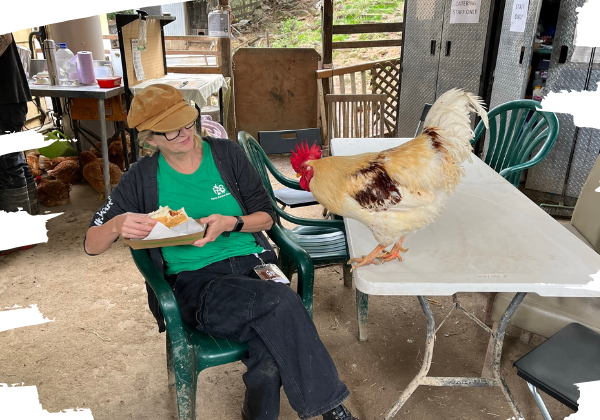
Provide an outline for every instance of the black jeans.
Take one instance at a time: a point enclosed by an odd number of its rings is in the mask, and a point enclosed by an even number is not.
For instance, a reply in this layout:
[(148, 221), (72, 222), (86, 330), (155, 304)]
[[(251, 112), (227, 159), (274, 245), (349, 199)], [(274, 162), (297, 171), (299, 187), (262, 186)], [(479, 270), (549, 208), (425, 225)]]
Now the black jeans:
[[(25, 187), (32, 176), (29, 168), (22, 152), (15, 152), (0, 156), (0, 189), (13, 189)], [(20, 132), (26, 120), (27, 110), (27, 103), (16, 103), (12, 104), (0, 104), (0, 135), (8, 133)]]
[[(254, 420), (278, 420), (280, 403), (280, 388), (282, 384), (290, 404), (302, 419), (307, 419), (324, 413), (340, 405), (349, 395), (347, 387), (339, 380), (336, 368), (299, 296), (287, 285), (259, 279), (252, 269), (261, 262), (253, 254), (248, 256), (229, 258), (198, 270), (179, 273), (172, 287), (178, 302), (183, 320), (201, 331), (217, 337), (248, 342), (249, 358), (243, 361), (248, 371), (242, 376), (245, 383), (250, 418)], [(259, 255), (267, 263), (276, 261), (272, 251), (267, 251)]]

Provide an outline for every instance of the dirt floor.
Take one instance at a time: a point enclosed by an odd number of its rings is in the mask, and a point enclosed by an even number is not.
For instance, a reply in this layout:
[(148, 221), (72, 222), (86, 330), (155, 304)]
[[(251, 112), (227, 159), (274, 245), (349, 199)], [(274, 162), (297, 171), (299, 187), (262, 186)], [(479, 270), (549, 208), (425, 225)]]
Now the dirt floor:
[[(36, 385), (43, 409), (53, 412), (75, 407), (90, 408), (95, 420), (138, 419), (176, 419), (174, 393), (168, 390), (164, 334), (158, 334), (157, 326), (147, 306), (144, 282), (133, 263), (127, 246), (120, 240), (102, 256), (90, 257), (83, 252), (82, 239), (94, 212), (103, 204), (89, 184), (74, 185), (70, 204), (45, 210), (65, 213), (47, 222), (49, 242), (0, 258), (0, 307), (37, 304), (44, 315), (54, 322), (0, 332), (0, 383)], [(335, 361), (341, 378), (352, 392), (346, 405), (362, 420), (381, 419), (420, 368), (425, 336), (425, 320), (415, 297), (394, 297), (372, 296), (370, 302), (368, 342), (358, 342), (354, 289), (343, 286), (341, 265), (316, 269), (314, 319), (322, 339)], [(397, 415), (396, 419), (503, 420), (511, 418), (512, 414), (500, 390), (482, 388), (458, 389), (420, 387)], [(480, 374), (487, 343), (486, 334), (465, 317), (457, 315), (452, 317), (438, 333), (431, 374), (437, 376), (476, 376)], [(241, 376), (246, 367), (240, 362), (206, 370), (199, 377), (197, 419), (225, 420), (239, 419), (244, 390)], [(518, 341), (519, 330), (510, 329), (504, 346), (502, 370), (527, 420), (542, 420), (541, 416), (523, 380), (518, 377), (512, 363), (541, 342), (539, 336), (526, 346)], [(451, 297), (431, 297), (435, 318), (439, 322), (450, 308)], [(463, 303), (478, 316), (483, 314), (484, 296), (474, 294), (463, 298)], [(544, 398), (554, 419), (561, 419), (572, 412), (550, 398)], [(289, 420), (298, 418), (283, 396), (280, 419)], [(317, 206), (293, 212), (308, 217), (321, 217), (321, 208)]]

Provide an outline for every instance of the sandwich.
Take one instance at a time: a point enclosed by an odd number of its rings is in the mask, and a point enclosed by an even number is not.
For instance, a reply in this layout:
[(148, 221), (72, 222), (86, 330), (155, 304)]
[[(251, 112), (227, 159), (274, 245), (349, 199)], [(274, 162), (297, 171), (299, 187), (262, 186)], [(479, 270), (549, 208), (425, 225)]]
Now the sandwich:
[(186, 222), (189, 218), (186, 213), (183, 207), (176, 211), (172, 210), (167, 206), (160, 206), (159, 209), (149, 214), (148, 216), (156, 220), (164, 225), (169, 228), (172, 228), (176, 226)]

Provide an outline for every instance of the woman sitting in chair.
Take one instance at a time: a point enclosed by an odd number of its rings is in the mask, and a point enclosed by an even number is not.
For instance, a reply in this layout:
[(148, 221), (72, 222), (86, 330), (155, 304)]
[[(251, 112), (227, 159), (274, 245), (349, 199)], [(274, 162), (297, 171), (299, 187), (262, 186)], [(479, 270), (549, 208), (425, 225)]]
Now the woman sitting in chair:
[[(321, 415), (326, 420), (356, 420), (342, 404), (349, 394), (347, 387), (339, 380), (336, 368), (299, 296), (288, 285), (259, 279), (253, 268), (263, 263), (275, 263), (276, 255), (262, 232), (272, 226), (274, 217), (269, 198), (258, 175), (239, 146), (230, 140), (199, 136), (194, 129), (198, 112), (186, 103), (178, 90), (168, 85), (154, 85), (146, 88), (134, 97), (128, 117), (129, 126), (138, 130), (140, 143), (156, 147), (159, 153), (141, 159), (124, 175), (109, 197), (105, 206), (96, 213), (84, 240), (84, 250), (91, 255), (102, 254), (119, 237), (141, 239), (148, 235), (156, 221), (146, 215), (162, 206), (178, 209), (184, 207), (189, 216), (208, 224), (205, 237), (191, 245), (151, 249), (149, 253), (159, 272), (164, 273), (174, 291), (183, 321), (203, 332), (218, 337), (248, 342), (249, 358), (243, 361), (248, 369), (243, 376), (247, 391), (241, 414), (244, 420), (278, 420), (281, 384), (292, 407), (302, 420)], [(150, 307), (159, 324), (159, 332), (166, 329), (154, 294), (148, 286)]]

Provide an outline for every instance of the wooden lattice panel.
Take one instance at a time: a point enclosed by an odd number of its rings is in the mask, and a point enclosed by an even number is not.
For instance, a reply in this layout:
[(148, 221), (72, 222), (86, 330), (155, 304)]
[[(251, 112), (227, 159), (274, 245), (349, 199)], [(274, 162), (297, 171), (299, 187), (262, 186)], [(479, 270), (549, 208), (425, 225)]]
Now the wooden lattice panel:
[(397, 132), (397, 123), (400, 71), (400, 60), (396, 59), (375, 65), (371, 70), (371, 89), (373, 94), (385, 94), (387, 98), (384, 108), (385, 137), (394, 137)]

